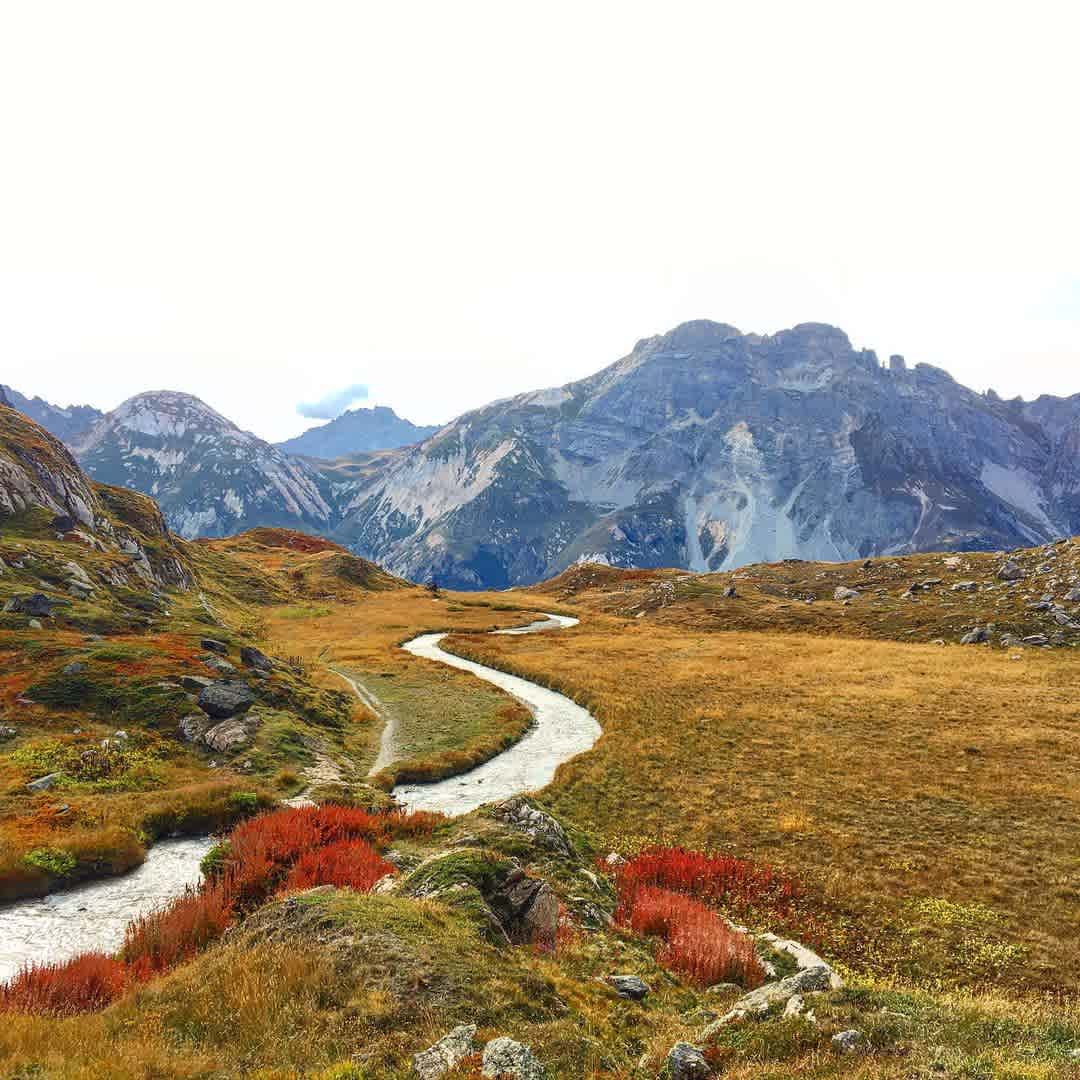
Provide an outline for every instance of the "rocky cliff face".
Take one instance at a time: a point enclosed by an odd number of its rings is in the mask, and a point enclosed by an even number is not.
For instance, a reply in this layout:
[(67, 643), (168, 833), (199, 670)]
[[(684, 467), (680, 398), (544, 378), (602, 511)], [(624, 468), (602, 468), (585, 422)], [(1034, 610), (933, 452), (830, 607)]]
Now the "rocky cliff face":
[[(64, 444), (15, 409), (0, 405), (0, 528), (33, 536), (45, 536), (115, 556), (108, 580), (115, 585), (189, 588), (195, 581), (185, 552), (171, 535), (155, 502), (137, 492), (96, 484), (87, 477)], [(80, 577), (73, 582), (81, 592), (85, 578)]]
[(279, 449), (289, 454), (329, 459), (387, 449), (394, 449), (423, 441), (438, 430), (438, 426), (420, 426), (400, 417), (390, 408), (380, 406), (347, 411), (337, 418), (322, 426), (312, 428), (295, 438), (276, 444)]
[(243, 431), (195, 397), (172, 391), (139, 394), (104, 416), (75, 448), (82, 466), (96, 480), (145, 492), (156, 499), (170, 527), (183, 537), (227, 535), (257, 525), (277, 525), (324, 532), (332, 523), (332, 512), (321, 491), (317, 473), (251, 434)]
[(934, 549), (992, 549), (1039, 542), (1080, 530), (1080, 399), (1044, 399), (1028, 404), (978, 395), (927, 364), (909, 370), (899, 357), (883, 367), (871, 351), (855, 351), (841, 330), (811, 323), (771, 336), (745, 335), (728, 325), (699, 320), (638, 343), (628, 356), (590, 378), (559, 388), (527, 394), (465, 415), (420, 446), (398, 453), (350, 494), (340, 532), (358, 551), (415, 580), (434, 576), (446, 585), (499, 587), (534, 581), (584, 559), (622, 566), (676, 566), (706, 571), (786, 557), (841, 559)]

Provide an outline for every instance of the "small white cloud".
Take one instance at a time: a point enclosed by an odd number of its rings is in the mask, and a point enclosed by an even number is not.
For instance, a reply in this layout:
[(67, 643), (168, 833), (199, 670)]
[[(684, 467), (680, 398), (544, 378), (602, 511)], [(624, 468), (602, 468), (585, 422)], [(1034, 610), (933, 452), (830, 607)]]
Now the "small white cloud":
[(339, 390), (327, 394), (315, 402), (306, 403), (302, 402), (297, 405), (297, 411), (300, 415), (310, 418), (331, 420), (336, 418), (351, 405), (368, 397), (368, 387), (363, 384), (354, 384)]

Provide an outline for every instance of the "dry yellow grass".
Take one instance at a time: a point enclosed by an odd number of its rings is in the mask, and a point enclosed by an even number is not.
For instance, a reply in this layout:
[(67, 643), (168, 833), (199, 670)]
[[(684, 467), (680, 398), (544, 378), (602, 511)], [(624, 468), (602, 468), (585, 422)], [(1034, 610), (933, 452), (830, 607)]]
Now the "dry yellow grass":
[[(595, 615), (571, 632), (526, 638), (455, 638), (452, 649), (559, 688), (595, 711), (605, 733), (593, 751), (564, 766), (545, 796), (556, 810), (620, 847), (652, 838), (735, 851), (782, 865), (814, 884), (828, 913), (829, 947), (863, 970), (921, 979), (988, 978), (1058, 987), (1080, 977), (1078, 892), (1080, 808), (1080, 748), (1075, 701), (1080, 659), (1075, 653), (1026, 652), (1018, 662), (1006, 652), (758, 633), (694, 633)], [(952, 907), (918, 902), (944, 898)]]

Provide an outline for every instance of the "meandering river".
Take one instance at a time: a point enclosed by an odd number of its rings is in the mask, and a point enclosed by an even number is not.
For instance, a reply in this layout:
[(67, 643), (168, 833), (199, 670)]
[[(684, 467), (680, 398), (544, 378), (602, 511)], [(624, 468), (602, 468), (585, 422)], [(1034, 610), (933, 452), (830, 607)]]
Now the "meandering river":
[[(27, 963), (62, 961), (84, 951), (114, 952), (121, 946), (127, 922), (160, 907), (200, 880), (199, 862), (214, 843), (212, 838), (188, 838), (163, 841), (151, 848), (144, 863), (129, 874), (100, 880), (38, 899), (25, 900), (0, 908), (0, 982), (10, 978)], [(543, 787), (551, 781), (558, 766), (592, 747), (602, 730), (589, 712), (563, 695), (525, 680), (455, 656), (439, 648), (446, 633), (423, 634), (402, 646), (413, 655), (465, 670), (516, 697), (532, 711), (536, 721), (521, 740), (495, 758), (463, 775), (430, 784), (400, 785), (394, 789), (395, 798), (410, 809), (439, 811), (452, 816), (462, 815), (485, 803)], [(495, 633), (513, 635), (568, 628), (579, 621), (565, 616), (549, 615), (527, 626)]]

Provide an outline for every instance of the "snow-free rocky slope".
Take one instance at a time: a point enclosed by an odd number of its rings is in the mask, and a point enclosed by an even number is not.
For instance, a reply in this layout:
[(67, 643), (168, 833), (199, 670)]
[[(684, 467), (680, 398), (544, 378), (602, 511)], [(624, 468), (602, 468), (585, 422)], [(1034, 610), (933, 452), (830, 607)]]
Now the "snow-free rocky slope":
[(75, 449), (84, 470), (97, 481), (130, 487), (155, 497), (171, 528), (183, 537), (228, 535), (254, 526), (271, 525), (326, 532), (332, 522), (332, 511), (321, 491), (318, 475), (301, 462), (239, 428), (194, 396), (173, 392), (149, 392), (131, 398), (99, 420)]
[(290, 454), (326, 459), (387, 449), (394, 449), (419, 442), (439, 431), (438, 426), (420, 426), (398, 416), (393, 409), (383, 406), (349, 410), (327, 424), (309, 429), (295, 438), (276, 444), (279, 449)]
[(842, 330), (810, 323), (770, 336), (743, 334), (729, 325), (698, 320), (638, 343), (629, 355), (592, 377), (557, 388), (522, 395), (464, 415), (426, 442), (395, 455), (351, 492), (338, 533), (359, 552), (416, 581), (434, 576), (449, 587), (500, 587), (540, 580), (582, 559), (638, 567), (674, 566), (707, 571), (788, 557), (831, 560), (937, 549), (994, 549), (1037, 543), (1080, 530), (1080, 398), (1008, 402), (964, 388), (942, 370), (920, 364), (910, 371), (899, 356), (883, 366), (872, 351), (855, 351)]

